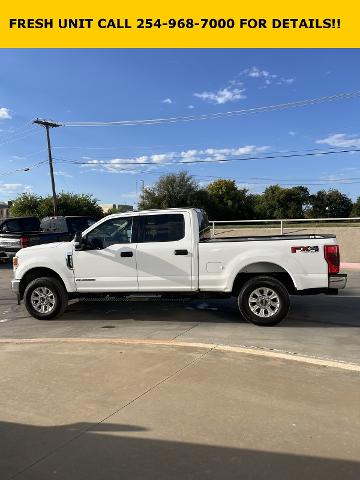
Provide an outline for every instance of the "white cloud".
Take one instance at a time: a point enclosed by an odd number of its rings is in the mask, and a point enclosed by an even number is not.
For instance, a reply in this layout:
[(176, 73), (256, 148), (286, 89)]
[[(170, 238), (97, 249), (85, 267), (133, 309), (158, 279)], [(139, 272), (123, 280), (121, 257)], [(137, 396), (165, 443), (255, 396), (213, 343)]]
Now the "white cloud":
[(10, 110), (9, 109), (4, 107), (0, 107), (0, 120), (10, 119), (12, 118), (10, 114)]
[[(259, 88), (265, 88), (273, 84), (280, 85), (290, 85), (296, 80), (293, 78), (286, 78), (274, 73), (269, 72), (268, 70), (262, 69), (256, 66), (252, 66), (243, 70), (237, 74), (235, 78), (229, 80), (224, 88), (214, 91), (205, 91), (198, 93), (194, 93), (194, 96), (210, 103), (218, 105), (240, 100), (247, 98), (245, 94), (246, 89), (242, 80), (246, 77), (248, 79), (260, 81), (262, 86)], [(188, 108), (193, 108), (193, 106), (189, 104)]]
[(276, 83), (279, 85), (285, 84), (289, 84), (289, 85), (293, 83), (296, 80), (293, 78), (287, 78), (281, 77), (279, 81)]
[(296, 134), (296, 132), (294, 131), (290, 131), (287, 133), (291, 136), (295, 136)]
[(246, 145), (237, 147), (220, 148), (191, 149), (178, 152), (171, 152), (149, 155), (145, 155), (134, 158), (115, 158), (109, 161), (93, 159), (80, 166), (88, 171), (99, 171), (113, 173), (119, 173), (138, 174), (139, 170), (146, 171), (153, 170), (162, 165), (167, 164), (179, 163), (185, 165), (194, 162), (199, 162), (204, 161), (209, 162), (220, 163), (233, 157), (237, 157), (249, 155), (253, 155), (263, 153), (269, 150), (270, 146), (264, 146)]
[(0, 193), (4, 194), (8, 194), (8, 195), (22, 192), (31, 190), (31, 186), (23, 185), (25, 184), (15, 183), (0, 183)]
[(27, 157), (22, 156), (14, 155), (13, 154), (12, 159), (17, 160), (23, 160)]
[(55, 171), (54, 174), (58, 176), (61, 176), (67, 178), (72, 178), (74, 177), (66, 172), (62, 171)]
[(189, 109), (193, 109), (196, 107), (194, 105), (190, 104), (190, 106), (189, 104), (187, 108)]
[(262, 70), (255, 66), (252, 67), (244, 70), (243, 70), (242, 74), (246, 75), (253, 78), (264, 78), (268, 79), (273, 78), (277, 78), (277, 74), (271, 74), (266, 70)]
[(224, 104), (228, 102), (233, 102), (238, 100), (245, 99), (246, 97), (243, 92), (245, 92), (245, 88), (240, 88), (229, 86), (214, 92), (205, 91), (201, 93), (194, 93), (194, 96), (210, 103), (215, 104)]
[(240, 76), (245, 76), (254, 79), (259, 79), (263, 81), (266, 87), (274, 83), (278, 85), (288, 84), (288, 85), (292, 84), (295, 80), (294, 78), (288, 78), (282, 77), (277, 74), (268, 72), (268, 70), (262, 69), (256, 66), (251, 67), (246, 69), (240, 72)]
[(332, 147), (341, 147), (345, 148), (352, 147), (360, 148), (360, 137), (355, 135), (349, 135), (341, 133), (338, 133), (327, 136), (326, 138), (317, 140), (316, 143), (320, 144), (324, 144), (328, 145)]
[(168, 98), (164, 98), (166, 99), (162, 100), (162, 103), (166, 104), (170, 104), (174, 103), (172, 99)]

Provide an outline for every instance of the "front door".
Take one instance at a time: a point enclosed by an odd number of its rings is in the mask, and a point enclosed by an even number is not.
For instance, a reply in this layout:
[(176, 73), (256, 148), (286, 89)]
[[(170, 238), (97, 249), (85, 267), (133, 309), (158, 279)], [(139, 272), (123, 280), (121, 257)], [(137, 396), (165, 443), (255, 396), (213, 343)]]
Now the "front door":
[(106, 220), (88, 232), (85, 236), (85, 247), (81, 250), (74, 250), (73, 255), (73, 261), (75, 281), (77, 287), (77, 291), (86, 291), (117, 292), (126, 291), (133, 292), (138, 290), (136, 259), (136, 243), (133, 243), (133, 223), (136, 215), (112, 218)]
[(139, 225), (137, 251), (137, 260), (139, 291), (161, 292), (166, 291), (191, 291), (192, 285), (192, 233), (189, 212), (184, 213), (144, 214), (139, 213)]

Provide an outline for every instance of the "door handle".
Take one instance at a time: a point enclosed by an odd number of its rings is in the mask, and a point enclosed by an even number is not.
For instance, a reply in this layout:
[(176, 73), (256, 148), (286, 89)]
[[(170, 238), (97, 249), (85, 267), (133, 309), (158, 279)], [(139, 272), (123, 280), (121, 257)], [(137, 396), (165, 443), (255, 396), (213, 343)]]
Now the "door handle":
[(121, 257), (131, 257), (133, 256), (133, 252), (131, 251), (122, 251), (120, 254)]
[(188, 255), (188, 253), (189, 253), (187, 249), (178, 249), (180, 250), (175, 250), (174, 253), (176, 255)]

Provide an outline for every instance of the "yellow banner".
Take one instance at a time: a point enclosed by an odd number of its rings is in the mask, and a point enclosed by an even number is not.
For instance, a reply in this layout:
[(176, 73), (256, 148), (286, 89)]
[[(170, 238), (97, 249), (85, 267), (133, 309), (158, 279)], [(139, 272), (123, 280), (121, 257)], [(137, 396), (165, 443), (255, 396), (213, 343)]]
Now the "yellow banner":
[(225, 1), (217, 2), (186, 0), (176, 2), (155, 0), (149, 2), (143, 0), (123, 2), (112, 0), (90, 3), (83, 0), (63, 0), (59, 3), (42, 0), (19, 0), (12, 2), (2, 1), (0, 17), (0, 47), (20, 47), (24, 48), (41, 47), (59, 47), (161, 48), (211, 48), (272, 48), (360, 47), (358, 17), (360, 3), (353, 1), (331, 2), (322, 0), (284, 1), (257, 1), (253, 2)]

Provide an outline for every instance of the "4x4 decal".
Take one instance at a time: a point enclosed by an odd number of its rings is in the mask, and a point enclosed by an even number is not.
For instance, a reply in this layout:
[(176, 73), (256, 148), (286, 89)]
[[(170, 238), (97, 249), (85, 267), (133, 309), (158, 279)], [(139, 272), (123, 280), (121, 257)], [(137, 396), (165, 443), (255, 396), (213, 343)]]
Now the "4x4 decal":
[(305, 253), (310, 253), (319, 252), (319, 247), (317, 246), (294, 246), (296, 247), (291, 247), (291, 252), (294, 253), (300, 252)]

